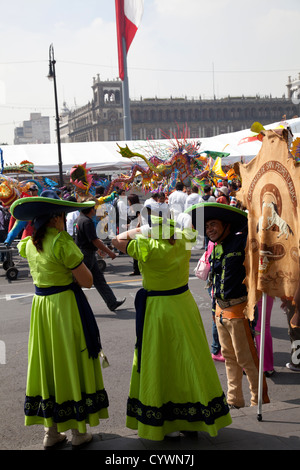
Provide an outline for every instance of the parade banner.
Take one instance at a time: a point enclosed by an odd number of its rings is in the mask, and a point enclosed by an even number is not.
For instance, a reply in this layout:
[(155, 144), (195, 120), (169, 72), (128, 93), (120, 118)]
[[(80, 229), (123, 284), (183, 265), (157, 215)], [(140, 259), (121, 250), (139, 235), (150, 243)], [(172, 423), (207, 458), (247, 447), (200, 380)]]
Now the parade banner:
[(242, 182), (242, 188), (235, 197), (248, 209), (248, 237), (245, 262), (246, 274), (245, 284), (248, 290), (248, 305), (245, 313), (249, 319), (253, 319), (255, 305), (263, 293), (283, 299), (293, 299), (299, 280), (299, 219), (300, 167), (296, 165), (294, 159), (288, 149), (288, 132), (285, 128), (280, 130), (263, 130), (262, 135), (262, 148), (256, 157), (249, 163), (239, 165)]

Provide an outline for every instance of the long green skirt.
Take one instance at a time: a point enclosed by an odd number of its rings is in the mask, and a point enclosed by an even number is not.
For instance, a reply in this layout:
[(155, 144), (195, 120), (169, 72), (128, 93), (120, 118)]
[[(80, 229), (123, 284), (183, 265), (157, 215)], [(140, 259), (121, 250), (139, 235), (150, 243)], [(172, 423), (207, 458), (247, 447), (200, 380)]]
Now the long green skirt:
[(80, 433), (86, 432), (86, 425), (95, 426), (99, 425), (99, 420), (108, 418), (108, 398), (104, 387), (101, 369), (100, 360), (89, 358), (79, 313), (73, 292), (67, 291), (44, 297), (34, 295), (32, 307), (28, 351), (28, 368), (25, 407), (25, 425), (41, 424), (50, 428), (55, 422), (59, 432), (77, 428)]
[(180, 295), (161, 297), (148, 297), (146, 307), (142, 346), (140, 372), (137, 371), (138, 361), (138, 352), (135, 348), (127, 410), (126, 426), (131, 429), (137, 429), (140, 437), (156, 441), (163, 440), (165, 435), (174, 431), (204, 431), (213, 436), (217, 435), (219, 429), (231, 424), (231, 418), (225, 396), (221, 387), (215, 366), (212, 359), (201, 317), (196, 303), (191, 293), (188, 291)]

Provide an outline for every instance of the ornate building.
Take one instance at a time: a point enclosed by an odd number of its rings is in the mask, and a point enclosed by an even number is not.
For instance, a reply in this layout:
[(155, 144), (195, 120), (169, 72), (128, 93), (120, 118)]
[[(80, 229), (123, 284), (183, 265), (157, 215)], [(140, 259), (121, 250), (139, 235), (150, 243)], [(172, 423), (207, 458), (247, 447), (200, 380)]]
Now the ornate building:
[[(180, 134), (183, 130), (187, 130), (188, 137), (193, 138), (209, 137), (224, 133), (233, 132), (249, 128), (254, 121), (259, 121), (263, 124), (279, 121), (285, 116), (287, 120), (299, 114), (299, 104), (294, 104), (290, 98), (254, 97), (229, 97), (221, 99), (204, 100), (200, 97), (196, 99), (178, 98), (172, 97), (164, 99), (155, 98), (135, 100), (130, 101), (133, 140), (158, 139)], [(93, 100), (82, 107), (64, 114), (61, 126), (62, 132), (61, 138), (63, 142), (116, 141), (124, 140), (123, 119), (122, 83), (119, 79), (111, 81), (101, 81), (99, 75), (92, 80)]]
[(299, 104), (300, 102), (300, 74), (299, 72), (298, 76), (299, 77), (292, 80), (290, 75), (288, 78), (288, 84), (286, 85), (288, 90), (288, 99), (289, 99), (295, 104)]

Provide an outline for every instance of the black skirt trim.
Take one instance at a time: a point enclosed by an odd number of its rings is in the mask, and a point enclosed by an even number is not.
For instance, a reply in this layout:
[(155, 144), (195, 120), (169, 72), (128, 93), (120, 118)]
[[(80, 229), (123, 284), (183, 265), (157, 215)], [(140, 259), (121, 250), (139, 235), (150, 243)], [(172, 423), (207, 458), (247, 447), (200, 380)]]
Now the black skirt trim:
[(163, 426), (165, 421), (183, 420), (192, 423), (199, 422), (203, 422), (207, 425), (213, 425), (217, 419), (228, 414), (229, 412), (229, 408), (224, 393), (220, 397), (216, 397), (206, 406), (199, 403), (188, 403), (180, 404), (169, 402), (158, 408), (144, 405), (137, 399), (132, 398), (128, 398), (127, 405), (127, 415), (136, 419), (143, 424), (153, 426)]
[(78, 401), (74, 401), (72, 400), (59, 404), (55, 401), (55, 397), (52, 396), (48, 399), (44, 399), (40, 396), (30, 397), (31, 396), (26, 396), (24, 407), (25, 416), (38, 416), (46, 419), (51, 417), (55, 423), (63, 423), (70, 420), (82, 421), (87, 419), (89, 414), (94, 414), (108, 407), (109, 403), (107, 394), (105, 390), (101, 390), (91, 394), (82, 393), (82, 400)]

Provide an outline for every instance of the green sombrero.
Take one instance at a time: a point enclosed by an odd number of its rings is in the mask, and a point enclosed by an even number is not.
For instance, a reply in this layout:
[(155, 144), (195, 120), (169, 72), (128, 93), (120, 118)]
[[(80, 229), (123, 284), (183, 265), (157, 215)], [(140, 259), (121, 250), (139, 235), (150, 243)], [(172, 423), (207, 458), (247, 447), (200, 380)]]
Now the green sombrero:
[(231, 224), (233, 230), (237, 232), (242, 231), (246, 228), (247, 224), (248, 216), (247, 212), (232, 206), (215, 202), (205, 202), (193, 205), (186, 209), (185, 212), (191, 215), (194, 227), (196, 228), (197, 222), (201, 221), (205, 224), (208, 220), (216, 219)]
[(11, 205), (10, 210), (11, 213), (14, 218), (21, 221), (32, 221), (36, 229), (48, 220), (54, 215), (58, 215), (84, 209), (91, 208), (95, 205), (95, 201), (90, 201), (81, 203), (64, 200), (61, 200), (53, 190), (46, 190), (41, 193), (41, 196), (35, 197), (27, 197), (18, 199)]

